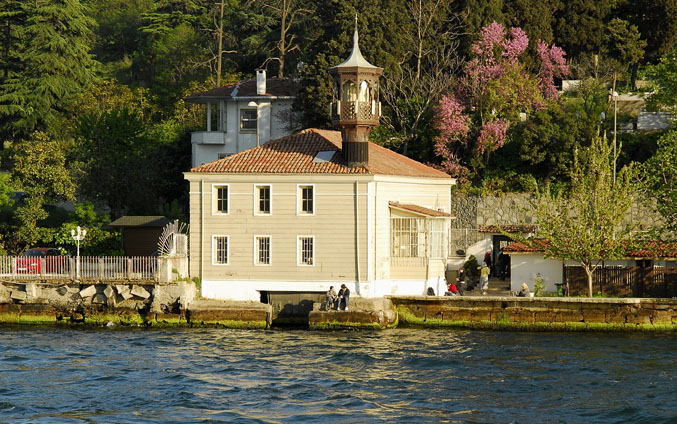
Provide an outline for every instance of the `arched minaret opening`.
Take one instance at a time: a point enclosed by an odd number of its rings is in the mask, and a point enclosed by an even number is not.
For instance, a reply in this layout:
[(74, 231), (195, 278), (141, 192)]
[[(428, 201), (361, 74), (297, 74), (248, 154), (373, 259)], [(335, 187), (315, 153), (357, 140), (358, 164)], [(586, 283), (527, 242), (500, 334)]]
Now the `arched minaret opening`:
[(375, 66), (366, 61), (360, 52), (356, 16), (353, 48), (349, 58), (342, 63), (329, 69), (333, 77), (332, 103), (330, 108), (332, 123), (340, 128), (342, 135), (342, 149), (343, 155), (349, 167), (359, 167), (368, 163), (368, 149), (369, 135), (372, 129), (378, 125), (381, 111), (379, 96), (379, 77), (383, 74), (383, 69)]

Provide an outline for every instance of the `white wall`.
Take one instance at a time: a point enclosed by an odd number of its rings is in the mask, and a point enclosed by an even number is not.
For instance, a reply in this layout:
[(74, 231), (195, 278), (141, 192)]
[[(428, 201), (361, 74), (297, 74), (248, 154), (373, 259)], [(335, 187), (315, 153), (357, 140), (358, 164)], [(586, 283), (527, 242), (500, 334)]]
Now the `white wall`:
[[(544, 258), (542, 253), (522, 253), (508, 252), (511, 256), (511, 290), (518, 292), (522, 283), (526, 283), (533, 293), (536, 277), (540, 273), (543, 278), (547, 292), (556, 292), (557, 289), (554, 283), (561, 283), (563, 279), (563, 263), (561, 260)], [(630, 266), (634, 265), (634, 260), (610, 260), (605, 262), (605, 266)], [(565, 261), (566, 266), (580, 266), (580, 264), (574, 261)]]

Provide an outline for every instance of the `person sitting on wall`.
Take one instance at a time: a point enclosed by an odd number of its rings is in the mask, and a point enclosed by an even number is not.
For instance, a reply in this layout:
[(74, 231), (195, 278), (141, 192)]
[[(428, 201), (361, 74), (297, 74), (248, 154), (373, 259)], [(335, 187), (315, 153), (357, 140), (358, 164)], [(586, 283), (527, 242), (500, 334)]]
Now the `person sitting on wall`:
[(346, 286), (345, 284), (342, 284), (340, 289), (338, 293), (339, 309), (342, 310), (348, 311), (348, 305), (349, 301), (350, 291)]
[(530, 295), (530, 291), (528, 286), (526, 283), (522, 283), (520, 292), (515, 296), (520, 297), (529, 297)]
[(443, 295), (448, 296), (456, 296), (459, 294), (458, 291), (456, 284), (453, 282), (451, 282), (448, 287), (448, 291)]
[(333, 286), (330, 286), (329, 290), (326, 293), (326, 307), (325, 305), (326, 310), (333, 310), (337, 308), (337, 303), (338, 297), (335, 291)]

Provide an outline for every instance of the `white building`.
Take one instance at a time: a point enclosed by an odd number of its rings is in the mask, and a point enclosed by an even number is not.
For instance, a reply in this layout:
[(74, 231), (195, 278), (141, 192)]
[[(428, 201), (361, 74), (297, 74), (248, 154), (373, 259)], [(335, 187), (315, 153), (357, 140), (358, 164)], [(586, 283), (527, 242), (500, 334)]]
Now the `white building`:
[(206, 105), (206, 131), (193, 132), (191, 137), (192, 149), (192, 166), (195, 167), (251, 148), (290, 134), (298, 124), (296, 116), (292, 109), (298, 85), (294, 80), (287, 78), (266, 78), (265, 70), (257, 70), (256, 79), (231, 84), (187, 97), (186, 102)]

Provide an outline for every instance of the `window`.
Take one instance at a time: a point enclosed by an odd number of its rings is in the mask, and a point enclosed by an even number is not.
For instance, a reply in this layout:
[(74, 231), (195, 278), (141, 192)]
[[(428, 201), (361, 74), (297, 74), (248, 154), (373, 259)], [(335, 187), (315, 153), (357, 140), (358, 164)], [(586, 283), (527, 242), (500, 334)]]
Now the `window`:
[(214, 200), (213, 209), (213, 213), (218, 214), (227, 214), (229, 205), (229, 185), (214, 185), (213, 188), (213, 194)]
[(306, 186), (298, 186), (298, 212), (299, 214), (312, 215), (314, 214), (314, 185), (308, 185)]
[(214, 235), (212, 239), (212, 265), (228, 265), (229, 255), (229, 236)]
[(298, 236), (298, 265), (307, 266), (314, 266), (314, 236)]
[(240, 127), (241, 131), (257, 131), (257, 109), (240, 109)]
[(270, 236), (255, 236), (254, 241), (254, 255), (255, 265), (271, 265), (271, 240)]
[(267, 215), (271, 214), (271, 185), (255, 185), (255, 211), (257, 215)]

